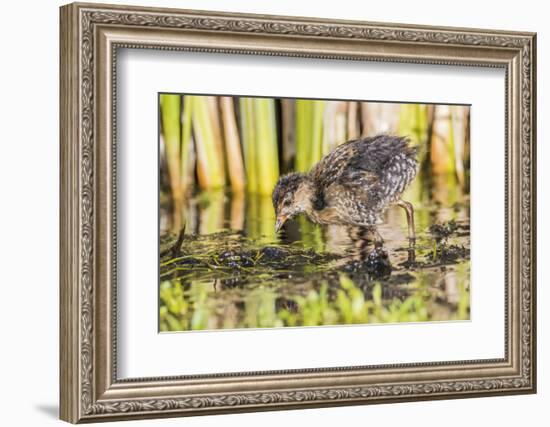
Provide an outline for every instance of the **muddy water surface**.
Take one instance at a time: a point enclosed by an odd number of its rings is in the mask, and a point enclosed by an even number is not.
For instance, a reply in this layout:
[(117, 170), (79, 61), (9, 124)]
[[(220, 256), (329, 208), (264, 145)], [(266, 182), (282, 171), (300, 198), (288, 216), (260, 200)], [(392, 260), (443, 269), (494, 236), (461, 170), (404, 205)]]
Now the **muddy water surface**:
[(470, 239), (468, 198), (462, 197), (449, 207), (433, 202), (415, 204), (417, 240), (413, 243), (407, 239), (407, 226), (405, 214), (399, 207), (390, 207), (377, 231), (383, 238), (382, 246), (374, 242), (374, 231), (344, 226), (319, 226), (312, 224), (305, 218), (297, 218), (287, 223), (280, 234), (274, 232), (275, 219), (270, 197), (234, 196), (221, 193), (203, 193), (189, 199), (179, 212), (161, 207), (160, 278), (160, 330), (169, 331), (351, 324), (463, 320), (469, 319), (470, 293)]

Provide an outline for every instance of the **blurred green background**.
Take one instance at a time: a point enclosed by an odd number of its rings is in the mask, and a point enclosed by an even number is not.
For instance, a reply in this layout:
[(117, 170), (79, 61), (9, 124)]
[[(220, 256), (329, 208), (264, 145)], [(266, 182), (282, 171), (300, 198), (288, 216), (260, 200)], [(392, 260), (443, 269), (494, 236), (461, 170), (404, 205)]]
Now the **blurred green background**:
[[(450, 192), (455, 186), (465, 193), (469, 193), (469, 106), (384, 103), (344, 101), (204, 96), (160, 94), (161, 135), (161, 158), (160, 169), (162, 194), (164, 199), (170, 198), (174, 204), (180, 203), (191, 192), (198, 190), (218, 190), (228, 186), (233, 193), (246, 192), (250, 194), (270, 195), (279, 175), (292, 171), (307, 171), (326, 154), (344, 141), (384, 133), (409, 136), (414, 144), (420, 147), (421, 181), (443, 181)], [(419, 193), (419, 197), (430, 197)], [(431, 187), (430, 182), (423, 189)]]

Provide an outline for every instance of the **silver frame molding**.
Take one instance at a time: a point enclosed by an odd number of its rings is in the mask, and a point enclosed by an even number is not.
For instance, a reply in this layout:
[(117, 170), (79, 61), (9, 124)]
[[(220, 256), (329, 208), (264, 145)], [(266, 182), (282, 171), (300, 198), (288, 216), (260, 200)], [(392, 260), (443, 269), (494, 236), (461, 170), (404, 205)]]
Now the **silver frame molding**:
[[(90, 4), (72, 4), (61, 7), (60, 70), (61, 200), (60, 205), (60, 350), (61, 418), (72, 423), (297, 408), (528, 393), (536, 392), (536, 128), (535, 105), (536, 35), (532, 33), (361, 22)], [(116, 358), (116, 108), (116, 57), (118, 48), (152, 49), (371, 61), (498, 67), (506, 71), (506, 89), (502, 91), (506, 101), (506, 166), (505, 259), (505, 357), (501, 359), (243, 373), (161, 378), (117, 379)]]

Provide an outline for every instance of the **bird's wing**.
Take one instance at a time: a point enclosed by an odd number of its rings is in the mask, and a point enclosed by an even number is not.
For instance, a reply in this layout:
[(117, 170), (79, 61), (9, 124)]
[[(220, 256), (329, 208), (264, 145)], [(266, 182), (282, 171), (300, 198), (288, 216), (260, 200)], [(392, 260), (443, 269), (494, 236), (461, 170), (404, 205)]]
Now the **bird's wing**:
[(310, 175), (317, 188), (326, 188), (338, 180), (344, 172), (355, 152), (351, 141), (338, 146), (332, 151), (323, 157), (313, 168), (310, 173)]
[[(351, 141), (341, 145), (322, 159), (314, 168), (310, 174), (314, 182), (315, 194), (313, 198), (313, 208), (318, 211), (324, 210), (328, 207), (341, 207), (341, 215), (347, 215), (349, 222), (362, 223), (374, 223), (378, 212), (384, 201), (396, 198), (414, 177), (417, 168), (416, 149), (408, 147), (408, 142), (407, 138), (384, 135)], [(365, 217), (366, 213), (372, 217)]]
[(364, 192), (368, 188), (372, 188), (380, 179), (379, 171), (374, 168), (372, 162), (368, 162), (369, 152), (368, 147), (362, 139), (356, 141), (350, 141), (341, 145), (320, 160), (318, 164), (313, 168), (310, 174), (314, 182), (316, 190), (313, 205), (316, 210), (321, 210), (325, 208), (327, 204), (326, 195), (327, 191), (332, 190), (333, 194), (340, 189), (348, 193), (357, 193)]
[(350, 170), (357, 170), (370, 172), (382, 176), (390, 160), (401, 154), (412, 152), (408, 146), (408, 142), (407, 138), (385, 135), (379, 135), (377, 136), (354, 141), (352, 145), (353, 151), (353, 156), (351, 156), (346, 168)]
[(326, 155), (314, 166), (309, 175), (312, 179), (314, 184), (315, 192), (313, 199), (313, 208), (318, 211), (323, 210), (326, 206), (325, 193), (328, 188), (336, 184), (344, 173), (354, 152), (352, 144), (349, 142), (337, 146), (333, 151)]

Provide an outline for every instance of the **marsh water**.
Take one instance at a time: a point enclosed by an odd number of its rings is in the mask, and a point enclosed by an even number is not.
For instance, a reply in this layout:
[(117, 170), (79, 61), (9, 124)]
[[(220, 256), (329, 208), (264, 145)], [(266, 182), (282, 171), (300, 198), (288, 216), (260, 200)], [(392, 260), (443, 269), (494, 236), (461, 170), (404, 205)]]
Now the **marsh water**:
[(180, 210), (174, 210), (161, 203), (160, 282), (160, 330), (167, 331), (275, 327), (461, 320), (469, 319), (470, 295), (470, 231), (468, 198), (464, 196), (447, 205), (433, 201), (415, 203), (416, 241), (408, 241), (406, 215), (400, 207), (390, 207), (376, 230), (384, 242), (377, 240), (375, 231), (346, 226), (318, 226), (301, 217), (288, 221), (281, 233), (274, 232), (275, 217), (270, 197), (232, 195), (226, 192), (198, 193), (187, 200)]

